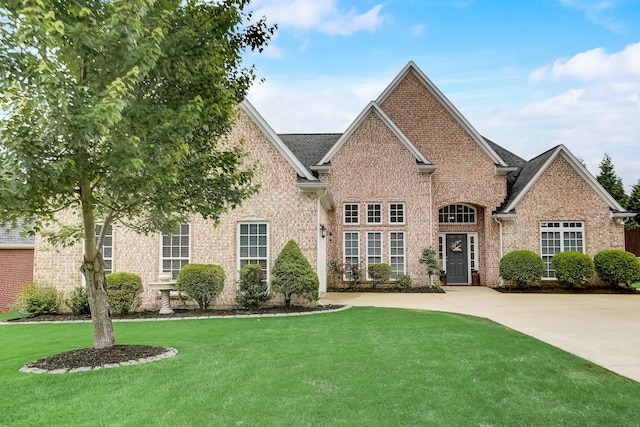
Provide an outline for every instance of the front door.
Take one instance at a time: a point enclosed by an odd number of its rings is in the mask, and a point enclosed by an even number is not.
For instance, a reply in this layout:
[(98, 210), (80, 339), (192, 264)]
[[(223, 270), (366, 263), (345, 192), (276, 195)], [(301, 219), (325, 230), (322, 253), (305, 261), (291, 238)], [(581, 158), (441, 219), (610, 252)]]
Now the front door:
[(446, 266), (447, 284), (469, 284), (468, 271), (467, 234), (446, 234)]

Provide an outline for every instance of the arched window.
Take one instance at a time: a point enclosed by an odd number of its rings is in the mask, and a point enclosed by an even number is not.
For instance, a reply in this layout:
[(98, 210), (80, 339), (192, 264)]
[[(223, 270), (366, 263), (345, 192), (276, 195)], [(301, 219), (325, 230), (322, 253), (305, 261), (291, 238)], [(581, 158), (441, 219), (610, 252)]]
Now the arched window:
[(460, 204), (452, 204), (439, 209), (439, 223), (451, 224), (470, 223), (476, 223), (476, 210), (471, 206)]

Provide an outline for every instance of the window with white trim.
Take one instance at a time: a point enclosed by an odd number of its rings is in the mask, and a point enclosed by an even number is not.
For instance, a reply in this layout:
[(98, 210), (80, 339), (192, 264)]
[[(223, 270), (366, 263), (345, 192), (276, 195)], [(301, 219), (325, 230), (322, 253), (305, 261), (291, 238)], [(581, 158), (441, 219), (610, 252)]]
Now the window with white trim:
[[(103, 245), (101, 249), (99, 248), (103, 258), (104, 262), (104, 268), (105, 274), (109, 274), (113, 272), (113, 229), (110, 224), (105, 234)], [(95, 230), (95, 240), (97, 243), (101, 235), (103, 229), (102, 225), (96, 225)]]
[(182, 224), (173, 234), (163, 234), (161, 237), (162, 244), (161, 257), (162, 272), (171, 272), (174, 280), (176, 279), (179, 272), (182, 267), (190, 262), (190, 224)]
[(269, 257), (268, 242), (268, 223), (239, 223), (239, 229), (238, 254), (239, 266), (238, 271), (248, 264), (255, 264), (260, 265), (268, 278), (268, 261)]
[(476, 223), (476, 210), (471, 206), (460, 204), (454, 204), (445, 206), (439, 209), (439, 223), (455, 223), (472, 224)]
[(404, 203), (391, 203), (389, 206), (389, 222), (392, 224), (404, 224), (405, 222)]
[[(344, 232), (344, 252), (343, 250), (344, 257), (344, 263), (345, 271), (349, 271), (352, 267), (359, 268), (360, 259), (359, 254), (359, 232)], [(348, 273), (343, 276), (344, 280), (349, 280), (352, 278), (348, 275), (351, 273)]]
[(382, 232), (367, 232), (367, 277), (368, 275), (368, 266), (382, 263)]
[(541, 222), (540, 226), (541, 246), (541, 254), (546, 266), (546, 270), (544, 278), (555, 278), (556, 276), (551, 263), (551, 259), (556, 253), (568, 251), (579, 252), (584, 253), (584, 226), (583, 222), (575, 221), (549, 221), (547, 222)]
[(399, 275), (406, 273), (405, 248), (405, 232), (390, 232), (389, 237), (390, 238), (389, 245), (390, 264), (392, 268), (392, 278), (396, 280)]
[(381, 204), (377, 203), (367, 203), (367, 224), (378, 224), (382, 222)]
[(359, 224), (359, 204), (344, 204), (344, 224)]

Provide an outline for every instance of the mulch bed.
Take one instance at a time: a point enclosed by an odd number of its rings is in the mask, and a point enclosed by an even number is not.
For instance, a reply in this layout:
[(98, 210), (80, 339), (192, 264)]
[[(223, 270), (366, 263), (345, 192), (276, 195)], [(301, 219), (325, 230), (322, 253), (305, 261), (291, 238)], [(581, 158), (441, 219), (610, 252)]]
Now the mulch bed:
[(440, 287), (435, 287), (423, 286), (421, 287), (414, 287), (403, 289), (399, 289), (395, 287), (378, 287), (374, 288), (370, 287), (330, 287), (326, 290), (329, 292), (348, 292), (371, 293), (445, 293), (444, 289)]

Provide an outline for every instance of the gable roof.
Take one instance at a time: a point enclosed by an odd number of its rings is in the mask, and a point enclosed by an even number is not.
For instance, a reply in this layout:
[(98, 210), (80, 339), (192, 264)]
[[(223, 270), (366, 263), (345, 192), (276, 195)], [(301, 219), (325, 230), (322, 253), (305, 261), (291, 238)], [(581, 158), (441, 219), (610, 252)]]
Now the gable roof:
[(310, 181), (318, 181), (316, 177), (309, 171), (293, 153), (258, 112), (249, 101), (245, 100), (239, 105), (242, 109), (260, 129), (267, 138), (274, 146), (297, 173), (300, 177)]
[[(492, 160), (495, 165), (499, 168), (507, 168), (509, 166), (493, 148), (478, 132), (449, 100), (444, 95), (435, 85), (420, 69), (413, 61), (410, 61), (396, 77), (386, 89), (381, 94), (376, 101), (380, 106), (405, 78), (409, 73), (413, 73), (426, 88), (451, 115), (458, 123)], [(505, 173), (511, 171), (511, 167), (509, 170), (501, 171)]]
[(10, 248), (35, 247), (35, 237), (31, 236), (25, 237), (20, 236), (21, 228), (17, 228), (13, 229), (9, 228), (5, 228), (0, 224), (0, 248)]
[(278, 135), (283, 142), (308, 170), (312, 173), (309, 167), (318, 163), (338, 140), (343, 135), (340, 133), (324, 133), (322, 134), (280, 134)]
[(436, 169), (436, 165), (427, 160), (424, 156), (408, 138), (388, 116), (375, 101), (371, 101), (368, 105), (329, 150), (317, 164), (317, 166), (327, 165), (342, 146), (351, 136), (355, 131), (371, 113), (375, 114), (383, 123), (398, 139), (414, 157), (420, 169), (427, 172), (432, 172)]
[(626, 212), (624, 208), (606, 191), (580, 161), (563, 145), (558, 145), (525, 163), (521, 168), (519, 173), (505, 201), (498, 210), (498, 215), (503, 214), (513, 214), (518, 203), (532, 187), (540, 177), (552, 163), (556, 158), (561, 157), (569, 163), (574, 169), (594, 190), (610, 208), (614, 212)]

